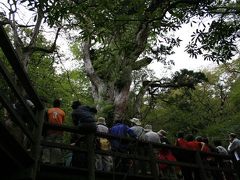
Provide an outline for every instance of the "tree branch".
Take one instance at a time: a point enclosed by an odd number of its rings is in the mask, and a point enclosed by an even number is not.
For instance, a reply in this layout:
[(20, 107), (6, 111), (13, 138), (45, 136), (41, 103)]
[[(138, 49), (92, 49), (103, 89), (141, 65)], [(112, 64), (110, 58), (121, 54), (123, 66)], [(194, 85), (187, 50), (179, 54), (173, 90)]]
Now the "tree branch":
[(143, 67), (145, 67), (151, 63), (153, 59), (147, 57), (145, 58), (144, 58), (140, 60), (134, 62), (132, 66), (132, 69), (135, 70), (139, 70)]
[(59, 33), (61, 29), (62, 28), (58, 28), (56, 33), (55, 38), (53, 43), (49, 48), (45, 47), (37, 47), (32, 45), (31, 47), (30, 45), (28, 46), (23, 48), (25, 52), (31, 50), (33, 52), (41, 52), (48, 53), (52, 53), (54, 52), (56, 48), (56, 44), (59, 34)]
[(38, 15), (37, 20), (36, 25), (35, 25), (32, 37), (31, 36), (31, 40), (28, 46), (31, 47), (35, 46), (35, 44), (37, 39), (38, 33), (39, 35), (39, 31), (41, 24), (42, 20), (44, 16), (42, 9), (39, 7), (38, 10), (37, 17)]
[(99, 84), (102, 84), (102, 82), (100, 78), (99, 78), (95, 72), (91, 61), (90, 52), (90, 40), (86, 40), (88, 41), (83, 42), (82, 49), (83, 55), (84, 67), (88, 77), (89, 77), (92, 83), (97, 87), (99, 87)]
[[(165, 2), (167, 6), (169, 3), (169, 1), (165, 1), (153, 0), (152, 1), (149, 7), (150, 8), (147, 8), (144, 14), (144, 17), (145, 21), (140, 22), (140, 24), (138, 30), (136, 34), (135, 47), (135, 51), (131, 54), (135, 57), (138, 57), (142, 52), (145, 48), (149, 31), (149, 23), (152, 22), (150, 15), (154, 12), (162, 5), (164, 5)], [(163, 8), (163, 12), (161, 16), (161, 18), (162, 20), (167, 11), (165, 7), (161, 7)]]

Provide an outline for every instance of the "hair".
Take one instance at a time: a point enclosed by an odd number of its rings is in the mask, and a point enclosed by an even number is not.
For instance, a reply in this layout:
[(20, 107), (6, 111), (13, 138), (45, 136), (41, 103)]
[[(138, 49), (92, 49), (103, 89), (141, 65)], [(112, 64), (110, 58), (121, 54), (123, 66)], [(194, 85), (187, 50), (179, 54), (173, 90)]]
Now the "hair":
[(53, 102), (53, 107), (60, 107), (61, 103), (62, 102), (58, 99), (55, 99)]
[(117, 120), (116, 119), (114, 123), (116, 124), (119, 123), (123, 123), (123, 120), (122, 119), (118, 119)]
[(94, 107), (90, 107), (89, 110), (90, 112), (96, 114), (97, 113), (97, 109)]
[(77, 101), (73, 101), (72, 106), (71, 104), (72, 109), (76, 109), (77, 107), (81, 106), (81, 104), (79, 100), (75, 100)]
[(209, 140), (208, 137), (203, 137), (202, 140), (202, 142), (206, 143), (204, 144), (209, 144)]
[(180, 131), (177, 133), (177, 138), (184, 138), (184, 132)]
[(231, 133), (230, 132), (229, 137), (234, 138), (238, 137), (237, 136), (235, 133)]
[(222, 144), (221, 140), (214, 140), (213, 143), (215, 146), (222, 146)]
[(194, 140), (194, 136), (191, 134), (187, 134), (185, 139), (187, 139), (185, 140), (189, 142)]
[(203, 138), (204, 137), (198, 136), (194, 139), (199, 142), (203, 142)]

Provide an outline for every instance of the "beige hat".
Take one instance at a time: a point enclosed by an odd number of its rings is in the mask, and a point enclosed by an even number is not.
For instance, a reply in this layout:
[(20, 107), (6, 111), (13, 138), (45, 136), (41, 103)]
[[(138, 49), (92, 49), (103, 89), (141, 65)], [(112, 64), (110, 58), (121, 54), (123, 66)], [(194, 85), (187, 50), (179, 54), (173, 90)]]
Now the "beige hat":
[(103, 117), (99, 117), (97, 123), (97, 124), (101, 124), (106, 125), (105, 118)]
[(152, 125), (147, 124), (146, 126), (145, 124), (144, 130), (148, 132), (148, 131), (152, 131)]
[(141, 124), (140, 120), (137, 118), (133, 118), (129, 120), (131, 121), (130, 122), (134, 123), (136, 125), (140, 126)]
[(165, 136), (167, 135), (167, 132), (164, 130), (162, 129), (158, 131), (158, 134)]

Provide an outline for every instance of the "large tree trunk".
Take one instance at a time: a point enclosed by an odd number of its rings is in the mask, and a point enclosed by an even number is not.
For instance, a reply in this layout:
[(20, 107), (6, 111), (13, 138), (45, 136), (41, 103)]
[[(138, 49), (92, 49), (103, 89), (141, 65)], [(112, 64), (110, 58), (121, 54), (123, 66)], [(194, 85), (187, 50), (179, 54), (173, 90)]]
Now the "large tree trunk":
[[(128, 43), (129, 47), (130, 48), (120, 49), (118, 55), (121, 56), (117, 63), (120, 67), (115, 68), (118, 70), (114, 73), (121, 75), (113, 82), (109, 82), (105, 79), (101, 79), (95, 71), (93, 65), (93, 60), (90, 55), (91, 43), (90, 37), (87, 41), (83, 42), (82, 49), (83, 53), (84, 67), (87, 74), (91, 82), (92, 86), (92, 91), (95, 102), (99, 110), (101, 111), (101, 107), (99, 105), (99, 101), (107, 101), (113, 105), (114, 109), (113, 121), (125, 119), (125, 114), (128, 102), (130, 88), (132, 80), (131, 77), (132, 70), (136, 70), (146, 66), (151, 62), (151, 59), (145, 57), (143, 60), (139, 61), (139, 57), (145, 49), (147, 43), (147, 39), (149, 35), (149, 23), (151, 22), (146, 19), (152, 19), (148, 16), (155, 11), (158, 7), (162, 6), (167, 7), (168, 1), (160, 1), (152, 0), (149, 7), (146, 10), (143, 16), (146, 21), (139, 21), (136, 29)], [(167, 9), (163, 8), (162, 16), (159, 19), (163, 18), (167, 11)], [(106, 47), (111, 46), (111, 44), (106, 44)], [(90, 33), (86, 33), (87, 35), (92, 34)], [(85, 30), (88, 32), (89, 28)], [(112, 38), (115, 39), (115, 37)], [(111, 69), (108, 70), (111, 71)]]
[[(131, 83), (131, 78), (128, 78), (127, 82), (126, 82), (121, 86), (117, 86), (116, 83), (103, 81), (97, 74), (94, 69), (93, 66), (90, 56), (90, 40), (84, 42), (82, 47), (84, 64), (84, 68), (91, 82), (92, 86), (92, 92), (94, 100), (97, 106), (98, 111), (101, 112), (102, 108), (100, 104), (102, 102), (107, 100), (108, 104), (112, 104), (114, 108), (114, 112), (113, 121), (121, 119), (124, 119), (124, 114), (127, 106), (129, 91)], [(130, 70), (126, 72), (125, 71), (124, 76), (131, 77), (131, 70)]]

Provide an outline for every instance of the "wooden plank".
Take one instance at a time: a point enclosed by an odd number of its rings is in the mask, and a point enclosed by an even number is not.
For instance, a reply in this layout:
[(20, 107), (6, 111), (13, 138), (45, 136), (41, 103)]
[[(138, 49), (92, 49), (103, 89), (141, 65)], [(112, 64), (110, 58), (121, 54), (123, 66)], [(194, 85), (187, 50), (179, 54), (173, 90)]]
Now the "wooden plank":
[(200, 179), (203, 180), (207, 180), (208, 179), (206, 173), (205, 169), (204, 168), (203, 161), (202, 163), (201, 157), (199, 151), (196, 151), (195, 154), (195, 158), (197, 165), (198, 163), (199, 169), (198, 167)]
[(32, 147), (32, 154), (35, 160), (35, 162), (31, 168), (30, 171), (31, 172), (30, 175), (31, 179), (34, 180), (36, 179), (38, 167), (39, 167), (39, 163), (41, 158), (41, 149), (42, 151), (41, 145), (42, 131), (45, 115), (45, 110), (43, 109), (44, 110), (40, 110), (36, 113), (39, 124), (38, 129), (37, 127), (34, 136), (36, 140)]
[[(44, 164), (41, 164), (40, 169), (38, 173), (37, 180), (84, 180), (88, 180), (88, 174), (87, 170), (81, 168), (71, 167), (56, 166)], [(119, 180), (153, 180), (152, 176), (146, 175), (138, 175), (130, 174), (126, 177), (126, 173), (110, 172), (105, 172), (97, 171), (96, 170), (95, 175), (96, 173), (95, 180), (114, 180), (112, 179)]]
[(158, 180), (159, 172), (159, 170), (157, 164), (155, 151), (151, 143), (149, 143), (149, 147), (148, 151), (149, 149), (148, 153), (150, 158), (151, 172), (153, 176), (153, 178), (154, 180)]
[(59, 148), (62, 149), (75, 151), (80, 152), (87, 152), (87, 149), (84, 149), (74, 146), (63, 144), (53, 142), (43, 141), (45, 140), (41, 141), (41, 145), (45, 147)]
[(95, 154), (94, 149), (95, 149), (94, 145), (95, 147), (94, 141), (95, 143), (95, 136), (94, 134), (90, 134), (88, 135), (87, 136), (87, 146), (88, 154), (87, 152), (88, 164), (88, 180), (95, 180)]
[(0, 71), (2, 74), (5, 81), (6, 79), (6, 81), (11, 89), (15, 94), (17, 98), (18, 98), (20, 103), (22, 104), (24, 108), (27, 112), (35, 125), (36, 126), (38, 126), (38, 124), (36, 120), (32, 111), (26, 103), (26, 102), (22, 97), (14, 82), (11, 77), (9, 72), (8, 71), (5, 67), (1, 60), (0, 61)]
[(19, 126), (24, 133), (29, 139), (32, 142), (34, 142), (33, 136), (29, 130), (27, 128), (24, 123), (21, 119), (17, 114), (11, 105), (7, 100), (4, 95), (4, 93), (3, 95), (0, 91), (0, 101), (1, 101), (3, 105), (12, 116), (12, 120), (18, 125), (19, 125)]
[(33, 157), (27, 152), (26, 151), (18, 141), (13, 137), (2, 123), (1, 121), (0, 124), (0, 149), (6, 154), (4, 155), (8, 157), (19, 167), (23, 166), (24, 167), (29, 167), (34, 161)]

